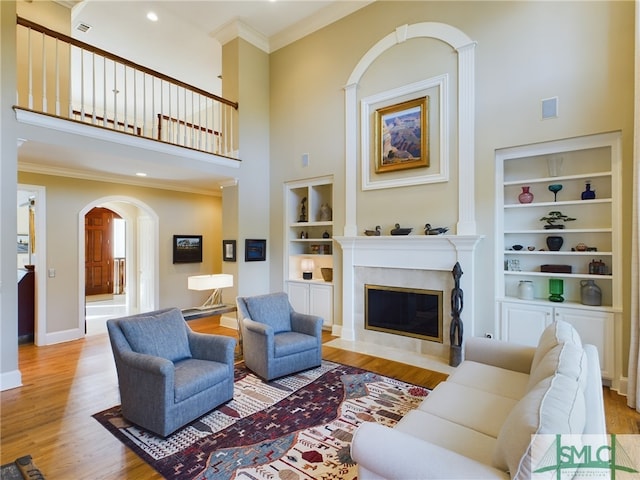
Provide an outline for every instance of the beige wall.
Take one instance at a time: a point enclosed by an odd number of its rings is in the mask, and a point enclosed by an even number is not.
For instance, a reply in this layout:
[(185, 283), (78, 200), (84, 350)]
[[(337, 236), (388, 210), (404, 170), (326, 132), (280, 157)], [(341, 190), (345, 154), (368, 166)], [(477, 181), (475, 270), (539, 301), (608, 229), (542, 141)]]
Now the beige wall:
[[(476, 316), (479, 320), (476, 333), (494, 331), (495, 309), (493, 241), (494, 237), (494, 152), (499, 148), (620, 129), (623, 135), (624, 256), (628, 258), (630, 250), (633, 102), (634, 3), (630, 1), (594, 2), (377, 2), (271, 55), (271, 168), (272, 224), (276, 232), (282, 231), (282, 185), (284, 181), (329, 174), (336, 175), (334, 215), (336, 235), (343, 231), (345, 118), (343, 86), (359, 60), (375, 43), (401, 25), (422, 22), (441, 22), (454, 26), (476, 41), (476, 90), (475, 199), (478, 233), (486, 236), (479, 249)], [(457, 222), (456, 187), (456, 142), (450, 147), (452, 172), (450, 183), (358, 193), (357, 223), (360, 231), (378, 224), (388, 226), (398, 221), (416, 229), (427, 223), (450, 226)], [(445, 55), (427, 56), (432, 41), (416, 39), (390, 49), (365, 76), (366, 83), (360, 87), (367, 94), (413, 81), (418, 77), (442, 73), (451, 67)], [(541, 99), (559, 96), (559, 119), (541, 120)], [(628, 339), (630, 290), (628, 263), (624, 272), (624, 332)], [(308, 151), (311, 165), (302, 168), (299, 156)]]
[[(78, 302), (80, 298), (78, 252), (84, 246), (78, 244), (79, 212), (93, 202), (107, 197), (130, 198), (149, 207), (158, 216), (159, 222), (158, 254), (159, 308), (174, 306), (183, 308), (202, 304), (210, 292), (192, 292), (187, 289), (187, 279), (189, 275), (216, 273), (221, 272), (222, 214), (221, 198), (217, 197), (176, 192), (165, 190), (20, 172), (19, 183), (44, 186), (46, 190), (46, 235), (47, 269), (56, 268), (55, 278), (47, 278), (47, 333), (60, 332), (76, 328), (78, 324)], [(172, 264), (172, 240), (174, 234), (191, 234), (203, 236), (203, 263)], [(134, 232), (136, 225), (128, 225)]]
[[(275, 250), (270, 235), (270, 224), (271, 208), (270, 204), (269, 121), (269, 58), (266, 53), (245, 40), (236, 39), (223, 46), (223, 56), (228, 59), (223, 63), (225, 83), (225, 95), (239, 103), (238, 135), (240, 156), (242, 160), (238, 176), (238, 185), (223, 194), (225, 202), (234, 196), (233, 203), (226, 212), (237, 215), (237, 230), (234, 235), (225, 238), (237, 238), (237, 253), (238, 259), (235, 265), (227, 267), (237, 270), (237, 294), (245, 296), (268, 293), (272, 290), (270, 282), (271, 273), (278, 268), (273, 257)], [(266, 261), (254, 262), (244, 262), (245, 251), (243, 242), (247, 239), (267, 239), (267, 252)], [(225, 223), (225, 235), (229, 229)]]

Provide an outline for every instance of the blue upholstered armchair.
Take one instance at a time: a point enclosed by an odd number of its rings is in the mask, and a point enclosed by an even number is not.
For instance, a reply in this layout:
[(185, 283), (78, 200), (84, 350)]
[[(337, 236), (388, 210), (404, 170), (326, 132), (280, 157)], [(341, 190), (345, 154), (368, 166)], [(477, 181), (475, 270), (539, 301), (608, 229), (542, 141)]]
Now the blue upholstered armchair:
[(126, 419), (148, 430), (164, 437), (234, 397), (234, 352), (236, 340), (231, 337), (193, 332), (185, 321), (179, 309), (171, 308), (106, 321), (117, 370), (123, 415)]
[(269, 380), (307, 369), (319, 366), (321, 361), (322, 318), (295, 312), (289, 302), (287, 294), (283, 292), (257, 296), (237, 298), (238, 318), (240, 323), (243, 342), (243, 353), (246, 366), (263, 379)]

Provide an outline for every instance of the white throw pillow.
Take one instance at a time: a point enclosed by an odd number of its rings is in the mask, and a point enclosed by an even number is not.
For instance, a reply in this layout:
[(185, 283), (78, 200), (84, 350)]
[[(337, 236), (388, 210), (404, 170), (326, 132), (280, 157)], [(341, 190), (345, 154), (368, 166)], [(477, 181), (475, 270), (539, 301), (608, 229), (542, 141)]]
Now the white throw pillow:
[(586, 371), (587, 365), (587, 358), (582, 347), (572, 343), (561, 343), (552, 348), (545, 354), (531, 371), (527, 386), (527, 392), (544, 379), (558, 373), (560, 373), (574, 380), (585, 379), (580, 384), (584, 390), (586, 376), (582, 373)]
[(578, 346), (582, 347), (582, 343), (579, 334), (572, 325), (564, 321), (558, 320), (547, 326), (541, 335), (532, 361), (531, 372), (535, 369), (544, 356), (554, 347), (559, 344), (566, 343), (572, 343)]
[(532, 475), (531, 454), (532, 434), (579, 434), (583, 432), (586, 420), (586, 409), (584, 395), (579, 383), (561, 374), (544, 379), (522, 398), (509, 414), (502, 427), (498, 436), (493, 461), (493, 466), (501, 470), (510, 472), (511, 479), (530, 479)]

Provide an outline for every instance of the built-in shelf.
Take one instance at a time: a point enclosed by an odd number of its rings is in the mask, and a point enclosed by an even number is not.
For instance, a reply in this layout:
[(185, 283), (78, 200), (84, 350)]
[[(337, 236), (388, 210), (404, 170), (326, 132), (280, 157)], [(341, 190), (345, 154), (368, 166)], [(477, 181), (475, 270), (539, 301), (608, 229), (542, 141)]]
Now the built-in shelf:
[[(285, 238), (284, 267), (285, 289), (288, 293), (290, 302), (296, 311), (318, 315), (324, 319), (324, 325), (328, 327), (333, 324), (333, 282), (323, 280), (322, 269), (333, 269), (333, 178), (328, 176), (289, 182), (285, 183)], [(304, 278), (303, 265), (306, 260), (313, 262), (313, 268), (308, 279)]]
[[(594, 343), (599, 349), (603, 378), (612, 379), (618, 375), (614, 370), (614, 330), (619, 327), (622, 301), (621, 282), (621, 223), (620, 172), (621, 158), (620, 133), (616, 132), (521, 146), (496, 151), (496, 300), (498, 305), (497, 336), (503, 340), (535, 345), (544, 327), (555, 319), (563, 319), (573, 324), (579, 331), (585, 343)], [(582, 303), (581, 286), (592, 280), (602, 290), (602, 305), (590, 305)], [(575, 220), (566, 222), (563, 229), (545, 229), (542, 219), (551, 211), (559, 211)], [(563, 302), (549, 301), (550, 279), (561, 279), (563, 286)], [(518, 285), (522, 282), (530, 282), (534, 292), (533, 298), (520, 298)], [(590, 274), (590, 261), (602, 261), (606, 266), (607, 275)], [(551, 251), (546, 244), (548, 236), (558, 236), (564, 239), (559, 251)], [(542, 272), (542, 265), (571, 267), (571, 273)], [(524, 190), (525, 186), (534, 197), (529, 203), (521, 203), (519, 196)], [(582, 198), (587, 182), (595, 195), (594, 199)], [(562, 184), (556, 198), (548, 186), (553, 184)], [(553, 163), (561, 166), (557, 176), (551, 176)], [(512, 245), (523, 245), (521, 250), (513, 250)], [(577, 246), (596, 250), (585, 251), (577, 250)]]

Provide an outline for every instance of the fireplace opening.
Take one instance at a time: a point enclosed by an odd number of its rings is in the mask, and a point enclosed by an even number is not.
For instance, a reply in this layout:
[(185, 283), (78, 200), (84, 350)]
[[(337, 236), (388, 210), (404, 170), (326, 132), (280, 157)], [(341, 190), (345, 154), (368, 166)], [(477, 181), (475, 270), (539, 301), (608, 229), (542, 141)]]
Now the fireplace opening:
[(442, 307), (443, 291), (396, 287), (365, 284), (365, 329), (401, 335), (443, 343), (442, 326)]

